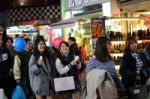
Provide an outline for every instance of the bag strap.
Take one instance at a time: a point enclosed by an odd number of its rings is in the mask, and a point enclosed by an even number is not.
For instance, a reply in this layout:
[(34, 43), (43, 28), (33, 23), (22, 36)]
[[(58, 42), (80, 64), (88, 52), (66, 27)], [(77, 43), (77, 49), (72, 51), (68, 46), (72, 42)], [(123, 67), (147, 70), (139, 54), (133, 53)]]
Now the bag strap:
[(95, 99), (102, 99), (100, 97), (100, 93), (97, 87), (96, 92), (97, 98)]
[[(67, 73), (66, 72), (66, 77), (68, 77)], [(61, 76), (61, 73), (59, 78), (61, 78), (62, 74)]]

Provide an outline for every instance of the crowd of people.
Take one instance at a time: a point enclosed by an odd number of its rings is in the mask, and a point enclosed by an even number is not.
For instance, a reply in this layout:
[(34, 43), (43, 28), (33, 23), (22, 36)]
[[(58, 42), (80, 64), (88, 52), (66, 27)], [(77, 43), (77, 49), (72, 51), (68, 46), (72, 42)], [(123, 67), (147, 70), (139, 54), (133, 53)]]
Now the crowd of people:
[[(2, 88), (3, 89), (5, 94), (8, 99), (12, 99), (12, 94), (14, 90), (17, 85), (21, 86), (22, 89), (26, 97), (26, 99), (56, 99), (54, 98), (60, 99), (60, 97), (63, 99), (79, 99), (80, 97), (81, 86), (80, 79), (80, 72), (81, 64), (79, 60), (75, 58), (79, 57), (79, 52), (77, 48), (78, 47), (73, 37), (69, 38), (70, 39), (69, 43), (64, 41), (59, 45), (59, 49), (55, 49), (54, 47), (52, 51), (51, 48), (47, 47), (45, 42), (43, 36), (37, 36), (33, 44), (29, 38), (25, 38), (26, 45), (24, 51), (20, 52), (18, 52), (14, 49), (13, 44), (13, 39), (9, 37), (7, 37), (6, 42), (6, 44), (3, 39), (3, 34), (0, 34), (0, 88)], [(59, 93), (55, 91), (54, 84), (54, 78), (65, 77), (67, 76), (73, 76), (75, 83), (75, 89), (68, 91), (59, 92)]]
[[(0, 88), (4, 89), (5, 94), (8, 99), (12, 99), (12, 94), (16, 86), (16, 85), (20, 85), (27, 99), (79, 99), (82, 92), (81, 79), (81, 73), (86, 67), (87, 79), (87, 99), (119, 99), (119, 97), (128, 96), (128, 99), (133, 99), (131, 89), (132, 88), (138, 85), (141, 86), (148, 85), (148, 81), (150, 73), (150, 44), (149, 42), (144, 52), (138, 53), (137, 40), (133, 37), (127, 37), (125, 43), (124, 53), (122, 58), (120, 64), (119, 74), (121, 75), (121, 80), (120, 80), (115, 68), (115, 64), (113, 60), (110, 55), (111, 49), (111, 41), (106, 37), (98, 37), (96, 44), (95, 55), (90, 59), (86, 62), (82, 56), (80, 52), (75, 38), (73, 37), (68, 38), (68, 42), (64, 41), (61, 42), (58, 49), (52, 47), (52, 49), (46, 46), (43, 36), (38, 36), (33, 43), (29, 38), (25, 38), (26, 45), (24, 51), (18, 52), (14, 49), (13, 44), (13, 39), (8, 36), (5, 43), (2, 35), (4, 34), (0, 34)], [(72, 75), (75, 87), (74, 89), (57, 92), (55, 91), (55, 87), (54, 78), (68, 77)], [(111, 88), (115, 91), (110, 93), (109, 93)]]
[[(121, 79), (120, 81), (119, 76), (117, 73), (115, 69), (115, 65), (110, 55), (111, 43), (109, 39), (105, 37), (99, 37), (96, 43), (95, 57), (91, 58), (91, 59), (87, 64), (87, 95), (89, 98), (87, 99), (97, 99), (96, 97), (100, 97), (99, 99), (121, 99), (116, 97), (123, 97), (126, 99), (147, 99), (147, 93), (149, 90), (149, 83), (146, 82), (149, 80), (150, 70), (150, 43), (147, 44), (147, 47), (146, 47), (144, 52), (138, 52), (138, 48), (136, 39), (133, 37), (128, 37), (126, 38), (124, 50), (122, 60), (121, 58), (120, 65), (119, 74), (121, 75)], [(109, 87), (107, 88), (104, 84), (106, 80), (107, 79), (105, 74), (100, 71), (99, 72), (95, 77), (95, 82), (97, 82), (97, 83), (92, 83), (90, 82), (92, 78), (92, 71), (97, 71), (94, 69), (105, 70), (109, 74), (113, 81), (115, 86), (116, 92), (117, 90), (117, 96), (115, 93), (111, 92), (109, 93), (109, 92), (108, 89), (114, 88), (113, 85), (109, 86), (110, 85), (110, 81), (109, 84), (107, 81), (106, 83)], [(95, 84), (97, 84), (97, 85), (93, 91), (91, 92), (92, 87), (90, 86), (95, 86)], [(100, 88), (102, 88), (101, 89), (98, 96), (97, 92), (97, 89)], [(104, 97), (108, 95), (108, 93), (109, 95), (110, 96), (106, 98), (102, 98)], [(100, 81), (103, 79), (104, 83)], [(91, 98), (91, 97), (95, 97), (95, 98)], [(89, 90), (88, 88), (89, 86)], [(138, 93), (137, 91), (138, 89)]]

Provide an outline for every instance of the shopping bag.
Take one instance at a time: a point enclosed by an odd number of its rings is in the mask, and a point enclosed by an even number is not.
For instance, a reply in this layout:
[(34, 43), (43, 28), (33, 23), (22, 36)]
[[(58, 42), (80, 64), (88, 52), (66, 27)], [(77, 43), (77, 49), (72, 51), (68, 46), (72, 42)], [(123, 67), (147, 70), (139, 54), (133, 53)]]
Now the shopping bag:
[(70, 77), (66, 77), (54, 78), (54, 84), (56, 93), (57, 92), (69, 90), (71, 90), (75, 89), (75, 85), (73, 76), (68, 76)]
[(0, 89), (0, 99), (8, 99), (6, 97), (3, 89)]
[(128, 93), (128, 95), (129, 99), (147, 99), (147, 86), (145, 85), (140, 85), (138, 86), (137, 86), (129, 88)]
[(20, 86), (21, 85), (17, 85), (12, 94), (12, 99), (26, 99), (26, 97), (24, 93), (24, 92)]

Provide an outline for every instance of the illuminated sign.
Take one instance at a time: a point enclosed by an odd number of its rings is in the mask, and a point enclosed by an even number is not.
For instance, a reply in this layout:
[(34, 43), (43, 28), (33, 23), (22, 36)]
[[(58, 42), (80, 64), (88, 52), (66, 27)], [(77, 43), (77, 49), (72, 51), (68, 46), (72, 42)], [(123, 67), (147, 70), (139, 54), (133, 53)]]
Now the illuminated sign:
[[(103, 0), (65, 0), (66, 5), (65, 3), (66, 6), (66, 10), (70, 10), (74, 8), (82, 7), (96, 4), (101, 3), (102, 3)], [(101, 1), (101, 2), (100, 3), (100, 1)]]

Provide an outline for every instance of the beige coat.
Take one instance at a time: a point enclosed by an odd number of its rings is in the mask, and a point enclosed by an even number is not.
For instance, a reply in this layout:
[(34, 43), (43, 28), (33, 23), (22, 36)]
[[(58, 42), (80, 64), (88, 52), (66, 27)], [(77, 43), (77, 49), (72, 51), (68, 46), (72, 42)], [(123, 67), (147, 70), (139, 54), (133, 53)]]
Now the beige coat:
[(87, 99), (97, 99), (96, 89), (97, 90), (98, 90), (100, 97), (100, 99), (117, 99), (118, 97), (115, 85), (111, 77), (107, 71), (106, 70), (94, 69), (92, 71), (87, 74), (87, 79), (86, 77), (87, 81)]

